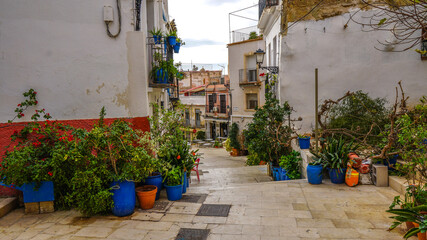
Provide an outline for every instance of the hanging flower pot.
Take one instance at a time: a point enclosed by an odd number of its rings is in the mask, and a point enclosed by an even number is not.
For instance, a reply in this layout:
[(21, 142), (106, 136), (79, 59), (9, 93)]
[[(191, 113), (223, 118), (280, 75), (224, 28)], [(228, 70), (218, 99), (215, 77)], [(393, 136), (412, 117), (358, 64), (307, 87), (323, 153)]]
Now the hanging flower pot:
[(155, 201), (156, 197), (156, 193), (158, 192), (158, 188), (156, 186), (152, 185), (143, 185), (145, 186), (138, 187), (135, 189), (136, 191), (141, 209), (145, 209), (144, 210), (153, 208), (154, 206)]
[(160, 44), (161, 43), (161, 39), (162, 37), (158, 35), (153, 35), (154, 40), (155, 44)]
[(181, 47), (181, 43), (180, 42), (176, 42), (176, 43), (173, 47), (175, 53), (179, 53), (180, 47)]
[(168, 35), (167, 40), (169, 44), (169, 45), (174, 46), (176, 45), (176, 36), (169, 36)]

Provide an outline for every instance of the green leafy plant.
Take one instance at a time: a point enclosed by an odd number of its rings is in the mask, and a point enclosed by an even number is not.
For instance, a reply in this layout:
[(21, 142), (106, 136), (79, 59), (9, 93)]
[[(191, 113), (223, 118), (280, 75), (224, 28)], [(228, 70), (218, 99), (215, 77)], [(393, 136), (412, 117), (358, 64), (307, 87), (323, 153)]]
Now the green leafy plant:
[(167, 185), (170, 186), (174, 186), (181, 185), (182, 183), (182, 170), (178, 167), (174, 167), (168, 172), (167, 179)]
[(239, 150), (241, 149), (241, 147), (240, 143), (238, 139), (239, 131), (239, 127), (237, 123), (233, 123), (231, 127), (230, 134), (229, 132), (230, 146), (233, 148)]
[(280, 160), (279, 166), (286, 170), (287, 174), (287, 176), (291, 179), (299, 179), (301, 178), (301, 174), (300, 170), (302, 159), (299, 152), (293, 150), (290, 154), (282, 156)]
[[(372, 98), (367, 93), (360, 91), (360, 90), (346, 97), (340, 102), (332, 108), (329, 114), (330, 119), (327, 123), (326, 129), (346, 129), (358, 133), (358, 136), (363, 136), (367, 135), (367, 142), (371, 144), (376, 144), (380, 143), (382, 138), (378, 135), (386, 128), (386, 125), (390, 123), (389, 114), (391, 110), (386, 107), (387, 101), (385, 98)], [(349, 139), (345, 135), (344, 138)]]
[(163, 36), (163, 31), (159, 28), (155, 28), (149, 31), (149, 33), (153, 36)]
[(230, 138), (227, 138), (225, 142), (224, 141), (224, 146), (227, 152), (231, 152), (232, 150), (232, 148), (230, 144)]
[(215, 141), (213, 146), (216, 147), (222, 147), (222, 145), (220, 141), (216, 140)]
[(427, 184), (423, 184), (425, 185), (409, 185), (406, 189), (406, 191), (404, 195), (404, 199), (402, 200), (400, 195), (395, 197), (394, 200), (390, 206), (389, 209), (393, 209), (397, 206), (400, 206), (400, 208), (407, 209), (412, 209), (419, 206), (427, 204)]
[(168, 76), (168, 79), (172, 77), (176, 77), (178, 73), (178, 69), (174, 66), (173, 59), (167, 60), (163, 60), (163, 58), (158, 56), (154, 58), (154, 62), (153, 62), (151, 71), (150, 72), (150, 78), (154, 79), (159, 78), (159, 79), (163, 79)]
[(245, 131), (245, 143), (250, 155), (256, 153), (261, 160), (271, 162), (275, 165), (278, 165), (279, 158), (283, 155), (288, 155), (291, 151), (290, 142), (292, 138), (293, 131), (288, 124), (289, 117), (292, 111), (292, 109), (287, 102), (281, 105), (279, 101), (275, 96), (274, 91), (271, 91), (276, 83), (277, 76), (273, 74), (270, 80), (270, 84), (266, 87), (268, 91), (266, 94), (266, 103), (261, 107), (256, 110), (252, 122), (248, 124), (247, 131)]
[(165, 35), (168, 37), (177, 37), (177, 31), (170, 31)]
[(259, 37), (257, 33), (255, 31), (251, 31), (253, 32), (250, 32), (249, 37), (249, 39), (257, 39)]
[(259, 156), (256, 152), (249, 152), (249, 154), (246, 161), (246, 165), (251, 166), (260, 165), (261, 161), (260, 157)]
[(404, 238), (407, 239), (412, 236), (414, 236), (419, 233), (425, 233), (427, 230), (427, 219), (426, 215), (420, 213), (419, 210), (427, 210), (427, 205), (423, 205), (418, 207), (418, 208), (414, 210), (406, 209), (390, 209), (386, 211), (393, 214), (395, 214), (395, 216), (389, 217), (394, 219), (393, 225), (388, 230), (392, 230), (403, 223), (408, 222), (413, 222), (417, 224), (419, 226), (410, 229), (405, 233)]
[(321, 163), (326, 170), (326, 168), (337, 169), (343, 169), (347, 167), (347, 163), (349, 159), (348, 154), (358, 148), (351, 142), (347, 143), (344, 138), (340, 137), (339, 139), (333, 138), (328, 138), (324, 148), (321, 149), (319, 153), (311, 152), (314, 156), (314, 160), (319, 162), (315, 164)]

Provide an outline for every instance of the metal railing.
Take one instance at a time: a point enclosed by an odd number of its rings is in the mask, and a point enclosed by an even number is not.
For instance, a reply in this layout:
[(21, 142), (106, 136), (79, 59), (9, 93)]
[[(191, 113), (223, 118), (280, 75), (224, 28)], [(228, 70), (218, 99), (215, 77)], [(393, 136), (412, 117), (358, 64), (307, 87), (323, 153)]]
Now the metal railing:
[(258, 83), (258, 72), (256, 68), (252, 68), (248, 69), (240, 69), (239, 72), (239, 83), (242, 84), (254, 83), (254, 84)]
[(279, 5), (279, 0), (259, 0), (259, 18), (260, 18), (265, 7), (269, 7)]

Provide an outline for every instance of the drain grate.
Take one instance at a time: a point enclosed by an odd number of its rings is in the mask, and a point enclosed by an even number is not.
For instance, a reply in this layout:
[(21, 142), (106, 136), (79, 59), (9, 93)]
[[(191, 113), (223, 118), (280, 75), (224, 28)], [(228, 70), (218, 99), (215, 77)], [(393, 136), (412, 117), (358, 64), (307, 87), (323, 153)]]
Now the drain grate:
[(210, 230), (206, 229), (197, 229), (181, 228), (175, 240), (207, 240)]
[(182, 196), (182, 199), (178, 200), (180, 202), (199, 203), (203, 203), (206, 200), (207, 196), (207, 194), (187, 194)]
[(231, 205), (211, 204), (202, 204), (202, 205), (196, 215), (199, 216), (206, 216), (223, 217), (227, 217), (229, 213), (231, 206)]
[(166, 211), (170, 203), (171, 202), (165, 201), (155, 201), (154, 207), (151, 209), (149, 210), (152, 211)]

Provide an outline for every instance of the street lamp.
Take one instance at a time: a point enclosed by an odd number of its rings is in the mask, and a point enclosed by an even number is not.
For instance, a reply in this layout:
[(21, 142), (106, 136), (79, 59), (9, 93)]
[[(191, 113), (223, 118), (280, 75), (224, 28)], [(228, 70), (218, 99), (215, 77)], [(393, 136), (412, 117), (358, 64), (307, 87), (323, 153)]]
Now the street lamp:
[(258, 64), (259, 68), (260, 69), (267, 70), (274, 74), (278, 74), (279, 70), (279, 67), (277, 66), (273, 66), (261, 67), (261, 63), (262, 64), (264, 60), (265, 52), (263, 50), (259, 49), (257, 50), (256, 50), (254, 54), (256, 55), (256, 63)]

